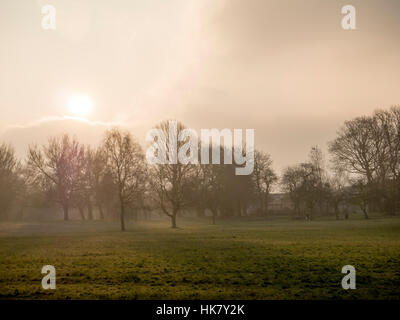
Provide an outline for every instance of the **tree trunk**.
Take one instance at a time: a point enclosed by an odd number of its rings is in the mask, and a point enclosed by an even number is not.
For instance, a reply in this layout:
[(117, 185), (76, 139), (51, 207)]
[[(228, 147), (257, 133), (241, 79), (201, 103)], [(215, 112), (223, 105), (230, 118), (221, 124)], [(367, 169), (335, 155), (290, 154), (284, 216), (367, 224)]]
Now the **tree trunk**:
[(247, 216), (247, 204), (243, 204), (242, 209), (242, 214), (243, 216)]
[(69, 209), (68, 205), (63, 205), (64, 221), (68, 221), (69, 219)]
[(91, 203), (89, 199), (88, 204), (88, 220), (93, 220), (93, 208)]
[(176, 228), (177, 227), (176, 224), (176, 216), (177, 214), (178, 213), (174, 212), (171, 217), (172, 228)]
[(339, 220), (339, 210), (337, 205), (335, 203), (334, 208), (334, 209), (336, 220)]
[(84, 209), (81, 205), (79, 207), (78, 205), (78, 210), (80, 214), (82, 220), (85, 220)]
[(102, 206), (99, 204), (98, 207), (100, 218), (102, 220), (104, 220), (104, 214)]
[(368, 216), (368, 212), (366, 211), (368, 211), (367, 207), (368, 209), (368, 204), (366, 203), (362, 203), (362, 206), (361, 207), (364, 214), (365, 219), (366, 219), (370, 218)]
[(22, 205), (18, 211), (17, 217), (17, 221), (21, 221), (23, 220), (24, 206), (23, 207)]
[(203, 217), (205, 216), (205, 212), (204, 208), (197, 207), (196, 209), (197, 217)]
[(125, 220), (124, 222), (125, 209), (124, 204), (122, 198), (120, 201), (120, 213), (121, 227), (121, 231), (125, 231)]

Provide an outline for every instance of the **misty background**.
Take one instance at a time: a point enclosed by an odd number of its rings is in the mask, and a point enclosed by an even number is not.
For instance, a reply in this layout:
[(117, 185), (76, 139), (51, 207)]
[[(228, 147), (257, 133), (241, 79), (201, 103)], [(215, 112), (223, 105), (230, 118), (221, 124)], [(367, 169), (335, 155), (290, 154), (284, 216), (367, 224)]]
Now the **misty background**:
[[(94, 144), (99, 142), (105, 129), (118, 125), (128, 129), (144, 144), (145, 133), (161, 120), (175, 118), (192, 128), (255, 128), (256, 148), (269, 152), (278, 171), (290, 164), (304, 160), (311, 146), (320, 145), (325, 151), (326, 142), (333, 139), (336, 131), (345, 120), (396, 104), (400, 102), (399, 75), (400, 2), (393, 0), (338, 1), (334, 0), (281, 1), (223, 1), (154, 0), (144, 1), (38, 1), (2, 0), (0, 6), (0, 139), (12, 143), (21, 157), (26, 154), (28, 144), (45, 142), (49, 136), (65, 133), (76, 134), (81, 142)], [(68, 111), (67, 102), (69, 96), (78, 93), (88, 94), (94, 102), (93, 112), (83, 119), (77, 119)], [(341, 28), (341, 7), (351, 3), (357, 10), (357, 30), (346, 31)], [(43, 30), (41, 26), (41, 6), (51, 3), (56, 9), (57, 30)]]

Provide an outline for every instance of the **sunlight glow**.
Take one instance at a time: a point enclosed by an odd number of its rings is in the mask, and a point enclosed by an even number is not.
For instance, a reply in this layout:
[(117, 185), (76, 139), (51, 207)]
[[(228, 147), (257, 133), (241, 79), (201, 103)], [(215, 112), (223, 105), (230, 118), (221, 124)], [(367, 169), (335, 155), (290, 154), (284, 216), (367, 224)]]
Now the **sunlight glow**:
[(70, 112), (74, 115), (79, 117), (86, 116), (90, 114), (93, 108), (93, 103), (90, 97), (86, 95), (74, 95), (69, 99), (69, 103), (68, 105)]

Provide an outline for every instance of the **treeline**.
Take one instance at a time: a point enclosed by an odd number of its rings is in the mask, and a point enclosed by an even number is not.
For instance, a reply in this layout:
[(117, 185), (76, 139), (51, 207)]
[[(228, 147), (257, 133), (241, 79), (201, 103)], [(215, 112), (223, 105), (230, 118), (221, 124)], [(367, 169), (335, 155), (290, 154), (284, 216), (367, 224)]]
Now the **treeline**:
[(345, 172), (350, 175), (350, 185), (354, 192), (358, 194), (358, 203), (368, 218), (368, 211), (380, 211), (393, 216), (399, 211), (400, 199), (400, 106), (395, 106), (388, 110), (378, 110), (371, 116), (358, 117), (350, 121), (345, 122), (344, 126), (339, 130), (336, 139), (329, 143), (329, 150), (332, 155), (332, 160), (337, 172)]
[(311, 219), (316, 212), (333, 212), (338, 220), (341, 213), (347, 218), (350, 210), (357, 206), (364, 214), (365, 218), (369, 219), (369, 212), (380, 212), (390, 215), (398, 214), (400, 207), (400, 107), (396, 106), (388, 110), (378, 110), (371, 116), (362, 116), (345, 122), (343, 126), (338, 130), (336, 138), (328, 144), (331, 157), (331, 166), (329, 171), (325, 166), (323, 154), (318, 147), (312, 148), (308, 161), (285, 169), (281, 179), (282, 187), (289, 195), (294, 207), (294, 214)]
[[(342, 213), (346, 219), (354, 206), (358, 206), (368, 219), (369, 211), (379, 211), (394, 215), (399, 211), (400, 129), (400, 107), (394, 107), (387, 111), (378, 111), (369, 117), (360, 117), (346, 122), (338, 132), (336, 139), (328, 144), (332, 163), (327, 168), (321, 149), (313, 147), (306, 162), (286, 168), (279, 179), (272, 167), (271, 157), (263, 151), (254, 150), (254, 169), (252, 175), (235, 175), (236, 164), (167, 164), (148, 164), (141, 146), (129, 132), (113, 129), (106, 132), (101, 144), (95, 148), (81, 144), (77, 139), (66, 135), (50, 138), (47, 144), (30, 146), (26, 159), (22, 163), (16, 158), (13, 148), (4, 144), (0, 146), (0, 220), (21, 219), (26, 208), (44, 208), (54, 204), (62, 209), (64, 220), (69, 220), (72, 208), (79, 212), (81, 219), (120, 219), (121, 230), (125, 230), (125, 219), (130, 218), (136, 219), (140, 214), (145, 220), (153, 211), (170, 217), (172, 227), (177, 227), (177, 218), (189, 210), (195, 211), (198, 216), (205, 216), (206, 211), (210, 212), (213, 224), (218, 216), (225, 217), (246, 215), (250, 212), (267, 216), (271, 191), (279, 186), (289, 197), (291, 212), (294, 217), (311, 219), (317, 214), (333, 214), (338, 220)], [(169, 122), (160, 122), (157, 128), (169, 135)], [(178, 123), (178, 133), (185, 128), (182, 123)], [(220, 157), (224, 156), (224, 149), (220, 146)], [(169, 140), (165, 141), (167, 149), (171, 148)]]
[[(212, 222), (218, 216), (246, 215), (248, 207), (256, 197), (262, 211), (265, 212), (267, 199), (273, 185), (277, 181), (277, 177), (271, 167), (272, 163), (269, 155), (259, 151), (255, 152), (255, 167), (254, 174), (250, 176), (235, 176), (235, 164), (212, 164), (208, 165), (196, 164), (163, 164), (149, 165), (146, 160), (143, 149), (130, 133), (116, 128), (106, 132), (102, 142), (97, 148), (83, 145), (77, 139), (67, 135), (51, 137), (45, 145), (31, 145), (24, 163), (18, 161), (11, 146), (3, 145), (0, 150), (0, 157), (6, 160), (1, 162), (0, 183), (3, 188), (0, 213), (2, 220), (22, 218), (24, 209), (31, 207), (36, 208), (45, 208), (53, 204), (62, 209), (64, 220), (69, 220), (72, 208), (78, 212), (82, 220), (119, 218), (121, 225), (121, 230), (125, 230), (125, 221), (127, 217), (136, 219), (140, 214), (145, 220), (151, 212), (156, 211), (169, 217), (173, 228), (177, 226), (177, 217), (188, 210), (195, 210), (198, 216), (204, 216), (207, 209), (212, 213)], [(170, 122), (166, 121), (156, 126), (168, 136)], [(185, 129), (182, 123), (178, 123), (178, 134)], [(169, 141), (165, 141), (167, 149), (172, 148)], [(224, 156), (223, 148), (220, 149), (220, 157)], [(11, 207), (19, 209), (11, 214)], [(177, 142), (179, 147), (185, 142)], [(209, 152), (211, 161), (212, 152)]]

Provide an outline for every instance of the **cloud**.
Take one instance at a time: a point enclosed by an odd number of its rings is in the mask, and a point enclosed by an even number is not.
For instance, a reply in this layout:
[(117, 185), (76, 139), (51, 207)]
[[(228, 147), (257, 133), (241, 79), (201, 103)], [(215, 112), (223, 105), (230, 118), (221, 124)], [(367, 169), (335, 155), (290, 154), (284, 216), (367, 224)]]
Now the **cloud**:
[[(94, 122), (62, 118), (48, 118), (22, 126), (9, 126), (2, 138), (14, 142), (19, 150), (26, 150), (26, 145), (34, 141), (45, 142), (48, 136), (68, 131), (77, 135), (83, 142), (94, 143), (99, 141), (110, 120), (128, 122), (128, 126), (141, 143), (150, 127), (163, 120), (174, 118), (197, 130), (201, 128), (252, 128), (256, 130), (256, 145), (272, 155), (278, 169), (306, 158), (309, 148), (316, 144), (324, 146), (344, 120), (399, 103), (398, 73), (400, 69), (398, 31), (400, 27), (398, 16), (400, 5), (399, 0), (351, 0), (357, 11), (357, 30), (347, 32), (341, 28), (341, 7), (346, 3), (341, 0), (254, 0), (250, 1), (230, 0), (132, 2), (117, 0), (117, 5), (104, 1), (90, 1), (84, 5), (78, 5), (73, 2), (60, 2), (58, 10), (63, 21), (69, 21), (68, 26), (60, 23), (55, 33), (47, 33), (31, 27), (35, 22), (34, 7), (21, 12), (13, 1), (2, 1), (7, 4), (3, 21), (6, 40), (2, 52), (5, 58), (0, 75), (0, 107), (3, 111), (0, 126), (15, 122), (28, 122), (47, 114), (54, 114), (55, 105), (63, 115), (64, 100), (52, 102), (51, 97), (61, 90), (88, 92), (95, 102), (95, 117), (105, 122)], [(91, 24), (79, 34), (81, 19)]]
[(82, 143), (96, 145), (100, 142), (106, 130), (112, 127), (128, 127), (124, 124), (120, 123), (108, 123), (96, 121), (91, 121), (84, 119), (69, 117), (47, 117), (25, 125), (11, 125), (5, 130), (1, 136), (1, 142), (11, 143), (15, 148), (18, 157), (23, 159), (26, 155), (28, 150), (28, 146), (34, 144), (42, 144), (47, 142), (49, 137), (64, 134), (69, 134), (76, 137)]
[(400, 23), (393, 12), (398, 12), (400, 2), (392, 0), (385, 1), (353, 0), (357, 10), (357, 30), (351, 32), (343, 30), (340, 23), (343, 16), (340, 10), (345, 3), (341, 1), (321, 0), (297, 1), (289, 0), (251, 1), (229, 0), (217, 9), (211, 6), (198, 36), (202, 43), (198, 45), (198, 67), (190, 69), (183, 79), (171, 90), (166, 105), (173, 105), (175, 111), (180, 110), (178, 117), (188, 126), (198, 128), (255, 128), (257, 146), (272, 154), (277, 169), (306, 159), (310, 147), (316, 144), (324, 147), (344, 121), (363, 114), (370, 114), (375, 108), (385, 108), (400, 102), (400, 93), (397, 87), (400, 61), (396, 55), (400, 48), (397, 38)]

